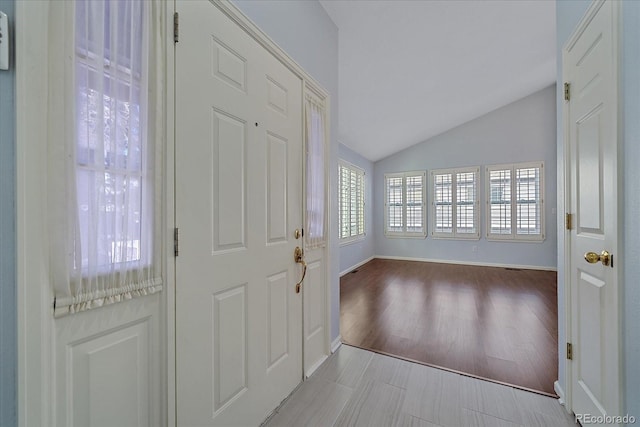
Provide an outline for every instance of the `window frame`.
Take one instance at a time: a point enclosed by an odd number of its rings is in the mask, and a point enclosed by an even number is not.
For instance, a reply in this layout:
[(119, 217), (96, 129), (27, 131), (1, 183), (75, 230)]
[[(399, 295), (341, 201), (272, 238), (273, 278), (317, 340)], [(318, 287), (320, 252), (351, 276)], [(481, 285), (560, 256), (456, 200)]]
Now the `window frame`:
[[(431, 207), (431, 222), (430, 231), (431, 237), (435, 239), (472, 240), (479, 240), (481, 235), (480, 230), (480, 198), (479, 200), (480, 166), (474, 167), (453, 168), (441, 169), (435, 169), (430, 171), (430, 190), (429, 199)], [(474, 233), (461, 233), (457, 231), (457, 209), (458, 205), (457, 196), (457, 173), (475, 173), (475, 198), (472, 204), (475, 206), (473, 218), (473, 222), (476, 232)], [(436, 231), (436, 222), (437, 218), (436, 211), (436, 204), (435, 175), (444, 175), (451, 174), (451, 219), (452, 229), (451, 233), (439, 231)]]
[[(338, 159), (338, 236), (340, 245), (347, 245), (362, 240), (366, 237), (366, 216), (365, 212), (366, 200), (365, 194), (366, 184), (366, 172), (361, 168), (343, 159)], [(342, 228), (343, 224), (342, 213), (343, 200), (342, 181), (342, 169), (344, 168), (361, 177), (361, 185), (360, 192), (361, 196), (358, 201), (357, 195), (355, 209), (356, 221), (358, 230), (356, 235), (351, 235), (346, 237), (342, 237)], [(350, 219), (354, 208), (349, 200), (349, 216)], [(360, 230), (360, 222), (362, 225)]]
[[(486, 238), (490, 241), (534, 242), (543, 242), (546, 238), (545, 233), (544, 176), (544, 161), (535, 161), (533, 162), (524, 162), (507, 164), (491, 165), (486, 167), (485, 172), (486, 222)], [(516, 200), (517, 192), (517, 184), (516, 173), (518, 169), (539, 168), (539, 193), (540, 221), (539, 228), (541, 233), (535, 234), (517, 234), (517, 223), (518, 219), (517, 215), (518, 201)], [(491, 233), (491, 171), (510, 170), (511, 175), (510, 192), (511, 232), (508, 234)]]
[[(426, 171), (414, 171), (395, 173), (384, 173), (384, 236), (391, 238), (411, 238), (422, 239), (426, 238), (428, 233), (427, 212), (426, 206), (427, 198), (427, 178)], [(407, 178), (420, 176), (422, 180), (422, 199), (421, 203), (422, 225), (422, 231), (407, 231)], [(388, 180), (391, 178), (402, 178), (402, 231), (393, 231), (389, 230), (388, 187)]]

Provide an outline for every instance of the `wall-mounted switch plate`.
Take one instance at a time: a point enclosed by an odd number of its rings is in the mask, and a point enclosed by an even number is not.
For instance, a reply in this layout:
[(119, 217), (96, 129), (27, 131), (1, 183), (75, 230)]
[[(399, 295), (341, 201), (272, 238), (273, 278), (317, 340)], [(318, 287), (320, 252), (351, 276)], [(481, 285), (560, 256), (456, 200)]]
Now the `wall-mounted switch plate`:
[(6, 14), (0, 11), (0, 70), (9, 70), (9, 47), (10, 43), (9, 36), (9, 31), (8, 18)]

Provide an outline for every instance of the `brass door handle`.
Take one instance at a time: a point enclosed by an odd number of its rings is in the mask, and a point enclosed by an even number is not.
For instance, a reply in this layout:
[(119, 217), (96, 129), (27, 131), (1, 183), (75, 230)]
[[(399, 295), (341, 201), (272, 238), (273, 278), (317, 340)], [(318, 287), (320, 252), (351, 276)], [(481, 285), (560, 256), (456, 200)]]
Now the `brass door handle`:
[(300, 247), (296, 247), (294, 251), (294, 259), (296, 263), (299, 263), (303, 265), (303, 272), (302, 277), (295, 287), (296, 293), (300, 293), (301, 287), (301, 285), (306, 275), (307, 269), (307, 265), (303, 258), (303, 252), (301, 248)]
[(587, 262), (592, 264), (601, 261), (604, 266), (609, 266), (612, 257), (608, 251), (604, 250), (599, 254), (592, 252), (588, 252), (584, 254), (584, 257)]

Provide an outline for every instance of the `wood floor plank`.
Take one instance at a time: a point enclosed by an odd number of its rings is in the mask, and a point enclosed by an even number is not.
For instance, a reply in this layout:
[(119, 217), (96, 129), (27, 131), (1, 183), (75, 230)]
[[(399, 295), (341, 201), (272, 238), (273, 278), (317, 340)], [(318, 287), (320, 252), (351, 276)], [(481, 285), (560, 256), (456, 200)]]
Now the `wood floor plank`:
[(558, 375), (557, 276), (555, 272), (375, 259), (360, 267), (356, 273), (341, 277), (341, 335), (344, 343), (416, 361), (555, 395), (553, 384)]

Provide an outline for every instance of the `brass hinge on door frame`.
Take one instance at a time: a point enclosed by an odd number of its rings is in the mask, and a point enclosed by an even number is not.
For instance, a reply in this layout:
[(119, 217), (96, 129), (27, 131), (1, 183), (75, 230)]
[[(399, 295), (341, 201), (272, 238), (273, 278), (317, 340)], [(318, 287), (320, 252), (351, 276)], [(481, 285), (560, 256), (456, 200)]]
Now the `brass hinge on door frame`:
[(565, 101), (569, 101), (570, 99), (570, 83), (566, 82), (564, 84), (564, 99)]
[(573, 356), (572, 345), (571, 343), (567, 343), (566, 352), (566, 358), (569, 360), (573, 360)]
[(179, 16), (178, 12), (174, 12), (173, 23), (173, 31), (174, 43), (177, 43), (179, 40)]
[(176, 258), (179, 254), (179, 228), (176, 227), (174, 230), (174, 255)]
[(573, 215), (569, 213), (566, 213), (565, 216), (565, 226), (566, 230), (571, 230), (573, 227)]

